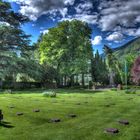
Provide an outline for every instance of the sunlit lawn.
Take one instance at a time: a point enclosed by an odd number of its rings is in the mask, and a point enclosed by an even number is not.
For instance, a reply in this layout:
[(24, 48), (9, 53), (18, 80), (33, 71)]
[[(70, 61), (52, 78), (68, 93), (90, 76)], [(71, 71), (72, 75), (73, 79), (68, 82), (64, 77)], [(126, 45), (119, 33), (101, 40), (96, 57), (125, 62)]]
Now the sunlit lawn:
[[(125, 94), (124, 91), (119, 92), (117, 91), (100, 91), (96, 92), (92, 91), (72, 90), (59, 90), (58, 93), (57, 98), (49, 98), (41, 96), (42, 91), (16, 92), (18, 94), (0, 94), (0, 107), (3, 111), (4, 117), (4, 124), (0, 126), (0, 140), (140, 140), (140, 96), (137, 95), (140, 93), (138, 90), (137, 94)], [(111, 127), (119, 129), (119, 134), (108, 134), (104, 132), (105, 129)], [(126, 119), (131, 123), (125, 127), (117, 122), (122, 119)], [(62, 121), (58, 123), (51, 123), (47, 122), (52, 118), (58, 118)], [(75, 118), (71, 118), (67, 116), (70, 114), (75, 114), (78, 116)], [(21, 116), (17, 116), (16, 113), (19, 112), (25, 113)], [(40, 112), (36, 113), (32, 111), (35, 109), (40, 109)], [(15, 108), (9, 108), (13, 106)]]

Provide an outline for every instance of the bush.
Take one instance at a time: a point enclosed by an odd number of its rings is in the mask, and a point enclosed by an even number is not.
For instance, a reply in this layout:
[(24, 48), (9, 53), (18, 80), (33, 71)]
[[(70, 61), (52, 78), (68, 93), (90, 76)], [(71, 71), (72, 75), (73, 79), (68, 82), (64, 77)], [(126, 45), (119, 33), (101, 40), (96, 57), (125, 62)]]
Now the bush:
[(136, 89), (128, 89), (130, 90), (126, 90), (125, 93), (128, 94), (136, 94)]
[(52, 91), (46, 91), (42, 93), (44, 97), (48, 97), (55, 98), (56, 96), (56, 92)]
[(111, 91), (117, 91), (117, 89), (115, 88), (111, 88)]
[(3, 92), (6, 94), (13, 94), (12, 90), (10, 89), (6, 90)]

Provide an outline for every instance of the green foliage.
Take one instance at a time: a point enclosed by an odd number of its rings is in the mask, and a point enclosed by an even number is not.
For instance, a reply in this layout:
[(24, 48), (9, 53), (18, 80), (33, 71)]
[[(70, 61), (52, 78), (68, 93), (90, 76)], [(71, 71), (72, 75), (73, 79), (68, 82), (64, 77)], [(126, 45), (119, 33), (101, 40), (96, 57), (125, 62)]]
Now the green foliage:
[(5, 94), (13, 94), (13, 93), (11, 89), (7, 89), (9, 90), (5, 90), (4, 93)]
[(53, 68), (57, 70), (58, 76), (58, 80), (63, 75), (70, 77), (71, 77), (76, 74), (87, 73), (90, 61), (91, 61), (92, 57), (92, 50), (90, 38), (91, 38), (91, 30), (87, 24), (83, 22), (75, 20), (71, 21), (65, 21), (58, 24), (58, 26), (53, 28), (49, 29), (49, 32), (42, 37), (41, 37), (39, 45), (40, 56), (40, 60), (41, 64), (46, 64)]
[(115, 56), (120, 60), (123, 61), (124, 60), (127, 55), (128, 57), (128, 54), (134, 55), (135, 58), (139, 56), (140, 54), (140, 38), (137, 38), (120, 47), (115, 49), (114, 52)]
[(55, 98), (57, 94), (56, 93), (55, 91), (46, 91), (42, 93), (43, 97), (48, 97)]
[(100, 56), (98, 51), (94, 54), (96, 55), (93, 55), (92, 63), (92, 67), (91, 71), (92, 75), (92, 80), (97, 83), (99, 82), (99, 83), (103, 84), (107, 84), (108, 82), (108, 73), (107, 66), (104, 59)]
[(16, 13), (12, 10), (10, 5), (8, 2), (4, 2), (0, 0), (0, 79), (2, 80), (11, 79), (12, 81), (16, 81), (18, 75), (19, 82), (20, 81), (25, 81), (31, 79), (36, 80), (40, 80), (42, 75), (41, 76), (42, 71), (41, 66), (40, 66), (38, 61), (35, 60), (32, 54), (33, 54), (34, 47), (33, 46), (29, 46), (30, 41), (29, 38), (30, 36), (25, 34), (23, 30), (21, 30), (21, 25), (28, 21), (28, 18), (18, 13)]
[(126, 92), (124, 93), (129, 94), (136, 94), (137, 90), (135, 89), (129, 89), (124, 91)]
[[(120, 59), (121, 68), (122, 69), (120, 69), (124, 79), (125, 76), (125, 70), (124, 65), (125, 67), (125, 62), (123, 61), (125, 60), (126, 61), (127, 65), (127, 74), (128, 84), (131, 84), (132, 82), (131, 76), (132, 77), (131, 73), (132, 67), (136, 58), (135, 54), (129, 53), (130, 54), (126, 54), (124, 57), (124, 60), (121, 60)], [(122, 80), (124, 81), (126, 80)]]
[(113, 51), (110, 47), (109, 48), (106, 44), (103, 49), (104, 51), (106, 61), (107, 69), (108, 67), (109, 78), (110, 84), (111, 86), (115, 84), (114, 82), (115, 76), (115, 75), (119, 75), (122, 83), (123, 81), (123, 76), (120, 70), (120, 66), (121, 67), (119, 62), (117, 58), (113, 53)]
[(135, 60), (140, 54), (140, 38), (137, 38), (133, 40), (122, 46), (118, 48), (114, 49), (114, 54), (119, 61), (121, 66), (121, 67), (120, 71), (123, 77), (123, 84), (124, 82), (125, 73), (124, 66), (124, 62), (125, 64), (124, 60), (126, 60), (127, 64), (128, 73), (127, 74), (128, 84), (131, 84), (132, 83), (131, 74), (131, 70)]
[(117, 88), (111, 88), (111, 91), (117, 91)]
[(14, 13), (11, 9), (11, 7), (9, 3), (0, 1), (0, 39), (0, 79), (4, 79), (6, 76), (10, 75), (14, 75), (17, 70), (16, 68), (18, 59), (18, 53), (20, 53), (24, 51), (28, 48), (28, 44), (29, 42), (28, 37), (20, 28), (21, 23), (23, 23), (27, 21), (27, 18), (17, 13)]

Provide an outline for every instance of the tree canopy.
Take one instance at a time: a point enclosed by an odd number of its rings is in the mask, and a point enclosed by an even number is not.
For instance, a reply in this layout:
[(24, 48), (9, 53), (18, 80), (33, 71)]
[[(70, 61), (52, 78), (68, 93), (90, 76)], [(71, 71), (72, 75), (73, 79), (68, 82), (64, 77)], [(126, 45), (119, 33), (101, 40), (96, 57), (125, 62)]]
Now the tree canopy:
[(41, 63), (46, 63), (51, 66), (55, 68), (59, 73), (61, 75), (66, 75), (70, 77), (76, 74), (82, 73), (86, 73), (87, 71), (87, 67), (89, 67), (89, 64), (92, 58), (92, 53), (93, 55), (91, 44), (91, 30), (87, 24), (83, 22), (76, 20), (72, 20), (74, 21), (66, 21), (59, 23), (57, 27), (51, 28), (48, 33), (44, 35), (42, 40), (39, 45), (40, 47), (40, 59)]

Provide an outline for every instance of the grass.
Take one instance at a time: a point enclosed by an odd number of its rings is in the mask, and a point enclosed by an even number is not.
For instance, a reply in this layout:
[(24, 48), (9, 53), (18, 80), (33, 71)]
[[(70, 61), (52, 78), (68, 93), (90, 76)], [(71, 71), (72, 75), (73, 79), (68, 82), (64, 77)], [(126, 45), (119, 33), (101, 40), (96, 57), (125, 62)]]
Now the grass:
[[(4, 124), (0, 126), (0, 140), (140, 140), (140, 97), (136, 94), (125, 94), (124, 91), (119, 92), (117, 91), (98, 91), (98, 92), (79, 90), (57, 90), (58, 93), (57, 98), (47, 98), (42, 96), (41, 91), (23, 91), (25, 92), (18, 91), (14, 94), (0, 94), (0, 107), (3, 111), (4, 117)], [(105, 133), (103, 129), (111, 127), (118, 128), (120, 132), (114, 135)], [(121, 119), (126, 119), (130, 121), (130, 125), (126, 126), (120, 125), (117, 121)], [(48, 120), (52, 118), (60, 118), (62, 122), (56, 123), (48, 123)], [(67, 114), (75, 114), (78, 116), (75, 118), (69, 118)], [(17, 116), (16, 113), (21, 112), (25, 114), (22, 116)], [(40, 112), (36, 113), (32, 111), (35, 109), (40, 109)], [(8, 108), (13, 105), (16, 108)], [(77, 104), (80, 103), (80, 105)]]

